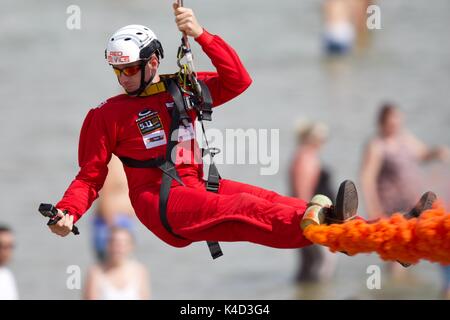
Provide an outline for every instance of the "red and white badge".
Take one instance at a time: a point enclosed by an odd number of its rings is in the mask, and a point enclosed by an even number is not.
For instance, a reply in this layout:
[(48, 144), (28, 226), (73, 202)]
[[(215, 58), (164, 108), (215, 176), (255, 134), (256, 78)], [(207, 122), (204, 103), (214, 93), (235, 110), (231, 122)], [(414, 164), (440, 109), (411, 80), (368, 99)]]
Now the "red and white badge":
[(145, 147), (148, 149), (163, 145), (167, 143), (167, 141), (162, 122), (157, 112), (146, 109), (138, 113), (138, 118), (136, 121), (137, 125), (142, 136)]

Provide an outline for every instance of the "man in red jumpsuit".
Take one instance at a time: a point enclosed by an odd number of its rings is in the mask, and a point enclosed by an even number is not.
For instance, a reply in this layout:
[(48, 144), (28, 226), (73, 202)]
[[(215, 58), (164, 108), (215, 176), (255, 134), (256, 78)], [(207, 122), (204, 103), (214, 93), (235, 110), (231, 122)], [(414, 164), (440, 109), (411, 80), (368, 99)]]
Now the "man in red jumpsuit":
[[(202, 164), (191, 160), (198, 156), (199, 148), (195, 140), (193, 127), (182, 130), (183, 143), (179, 143), (176, 150), (176, 169), (184, 185), (173, 181), (167, 204), (167, 220), (173, 232), (168, 231), (160, 219), (159, 194), (163, 172), (157, 168), (135, 168), (124, 166), (128, 182), (130, 198), (139, 220), (160, 239), (175, 247), (184, 247), (195, 241), (246, 241), (277, 248), (298, 248), (311, 244), (303, 235), (300, 224), (308, 202), (242, 183), (221, 178), (218, 193), (206, 191)], [(72, 229), (73, 224), (86, 212), (97, 197), (107, 175), (107, 165), (113, 155), (140, 160), (164, 157), (168, 141), (174, 101), (166, 89), (157, 70), (163, 54), (161, 45), (151, 30), (143, 26), (131, 25), (118, 30), (109, 40), (106, 56), (126, 93), (111, 98), (99, 106), (89, 111), (82, 126), (79, 143), (79, 172), (57, 205), (61, 219), (49, 228), (57, 235), (66, 236)], [(219, 36), (211, 34), (199, 25), (191, 9), (174, 6), (174, 12), (178, 29), (194, 39), (210, 59), (218, 72), (197, 72), (198, 79), (204, 81), (210, 91), (214, 107), (221, 105), (237, 96), (247, 89), (252, 81), (235, 51)], [(195, 113), (188, 113), (193, 124), (195, 119)]]

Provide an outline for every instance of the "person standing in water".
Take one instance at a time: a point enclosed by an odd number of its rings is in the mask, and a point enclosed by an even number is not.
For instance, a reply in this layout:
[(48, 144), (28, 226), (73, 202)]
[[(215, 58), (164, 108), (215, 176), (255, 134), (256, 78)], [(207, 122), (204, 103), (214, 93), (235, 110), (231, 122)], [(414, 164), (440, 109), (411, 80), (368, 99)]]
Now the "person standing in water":
[[(300, 199), (310, 199), (316, 194), (323, 194), (331, 199), (335, 199), (335, 193), (331, 185), (331, 176), (329, 171), (324, 167), (320, 158), (320, 153), (328, 135), (328, 129), (325, 124), (318, 122), (312, 122), (299, 126), (297, 133), (298, 146), (294, 156), (290, 172), (292, 195)], [(314, 283), (326, 281), (332, 278), (334, 274), (336, 262), (336, 255), (332, 253), (325, 247), (317, 245), (313, 245), (298, 250), (299, 256), (298, 270), (296, 276), (297, 283)]]
[(113, 227), (110, 232), (105, 259), (91, 268), (88, 273), (83, 296), (87, 300), (145, 300), (150, 299), (150, 284), (149, 274), (145, 266), (139, 263), (130, 257), (134, 247), (134, 240), (132, 235), (127, 228)]
[[(370, 140), (364, 152), (361, 170), (361, 180), (369, 219), (375, 219), (385, 217), (396, 212), (407, 212), (413, 207), (421, 192), (421, 179), (420, 164), (433, 160), (449, 161), (450, 153), (447, 146), (430, 147), (418, 139), (403, 126), (403, 116), (399, 109), (392, 103), (386, 103), (381, 107), (378, 117), (378, 134)], [(400, 278), (405, 274), (399, 264), (389, 263), (389, 269), (393, 277)]]
[(323, 36), (324, 44), (324, 48), (327, 55), (332, 56), (339, 56), (349, 54), (355, 49), (362, 49), (367, 46), (368, 38), (368, 29), (366, 25), (367, 15), (367, 8), (373, 2), (370, 0), (324, 0), (322, 7), (324, 26)]
[(19, 299), (19, 297), (16, 282), (13, 274), (7, 266), (10, 262), (12, 258), (14, 250), (14, 236), (12, 230), (8, 226), (4, 225), (0, 225), (0, 300), (15, 300)]
[(108, 174), (102, 189), (99, 194), (97, 205), (92, 223), (93, 230), (92, 234), (95, 253), (98, 261), (104, 261), (106, 254), (107, 244), (110, 232), (113, 227), (120, 227), (128, 229), (134, 235), (135, 229), (133, 220), (135, 217), (135, 213), (129, 198), (126, 176), (120, 161), (116, 156), (112, 156), (108, 166)]

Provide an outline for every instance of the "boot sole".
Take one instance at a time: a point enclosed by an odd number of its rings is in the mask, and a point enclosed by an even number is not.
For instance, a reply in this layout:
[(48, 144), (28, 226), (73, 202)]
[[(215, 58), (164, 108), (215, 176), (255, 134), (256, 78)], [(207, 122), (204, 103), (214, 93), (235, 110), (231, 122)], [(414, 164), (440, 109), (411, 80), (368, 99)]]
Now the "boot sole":
[[(432, 208), (433, 204), (436, 200), (437, 198), (436, 194), (430, 191), (427, 192), (423, 194), (418, 202), (408, 213), (404, 214), (404, 217), (407, 219), (418, 218), (423, 212)], [(406, 268), (411, 266), (411, 264), (409, 263), (404, 263), (400, 261), (396, 261), (399, 263), (404, 267)]]
[(358, 195), (356, 187), (354, 183), (350, 180), (346, 180), (340, 184), (340, 185), (336, 199), (336, 204), (334, 208), (334, 216), (327, 216), (327, 223), (343, 223), (351, 220), (355, 218), (357, 214), (358, 204)]
[(432, 208), (433, 204), (436, 200), (437, 198), (436, 194), (430, 191), (428, 191), (422, 195), (420, 199), (416, 205), (410, 211), (403, 216), (408, 219), (414, 218), (418, 218), (423, 212)]

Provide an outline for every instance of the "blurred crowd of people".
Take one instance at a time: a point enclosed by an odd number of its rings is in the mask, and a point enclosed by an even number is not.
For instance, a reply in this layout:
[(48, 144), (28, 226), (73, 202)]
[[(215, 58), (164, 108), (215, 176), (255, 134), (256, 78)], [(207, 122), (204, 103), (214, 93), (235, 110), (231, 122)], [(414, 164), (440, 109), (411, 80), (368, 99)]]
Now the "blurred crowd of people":
[[(360, 181), (368, 219), (385, 218), (395, 212), (407, 212), (414, 206), (423, 191), (423, 177), (420, 166), (425, 163), (435, 160), (450, 163), (450, 152), (447, 146), (430, 147), (411, 133), (403, 123), (403, 113), (394, 103), (385, 103), (380, 106), (376, 122), (377, 132), (368, 142), (361, 159)], [(323, 194), (334, 200), (335, 194), (333, 187), (332, 174), (320, 158), (321, 151), (327, 140), (327, 126), (318, 120), (317, 122), (304, 122), (296, 129), (297, 147), (291, 165), (290, 178), (291, 195), (304, 199), (310, 199), (316, 194)], [(323, 17), (323, 51), (328, 58), (341, 58), (366, 49), (369, 45), (370, 35), (366, 24), (368, 7), (375, 2), (371, 0), (325, 0), (322, 7)], [(313, 245), (298, 250), (298, 265), (295, 278), (298, 285), (313, 284), (324, 284), (334, 278), (338, 255), (333, 254), (321, 246)], [(406, 280), (407, 270), (398, 263), (386, 263), (388, 275), (397, 280)], [(450, 300), (450, 266), (442, 267), (442, 297)]]
[[(397, 212), (408, 212), (415, 205), (423, 191), (423, 177), (420, 165), (434, 160), (450, 163), (450, 149), (446, 146), (429, 146), (416, 137), (405, 126), (403, 120), (403, 114), (397, 106), (391, 103), (384, 103), (380, 108), (376, 122), (377, 132), (368, 142), (362, 156), (360, 178), (367, 215), (370, 220), (387, 217)], [(330, 182), (330, 172), (322, 162), (320, 158), (320, 151), (326, 140), (327, 126), (319, 122), (310, 122), (299, 127), (297, 131), (298, 144), (291, 167), (291, 186), (293, 195), (302, 199), (311, 199), (314, 194), (323, 194), (334, 200), (334, 193)], [(296, 277), (297, 283), (322, 283), (332, 279), (335, 269), (337, 256), (328, 252), (325, 248), (314, 245), (306, 248), (299, 249), (300, 260)], [(406, 269), (398, 263), (387, 263), (388, 274), (395, 280), (406, 280)], [(450, 266), (442, 267), (443, 275), (443, 298), (450, 298)]]
[[(82, 298), (89, 300), (145, 300), (151, 298), (149, 268), (138, 262), (133, 256), (136, 240), (134, 217), (134, 212), (128, 196), (128, 188), (125, 174), (119, 159), (113, 156), (108, 166), (109, 172), (103, 188), (96, 204), (95, 213), (91, 218), (92, 228), (92, 246), (94, 255), (97, 261), (88, 271), (83, 285)], [(12, 231), (9, 227), (0, 225), (0, 300), (14, 300), (19, 298), (17, 287), (13, 273), (6, 267), (12, 258), (14, 246), (14, 236)]]

